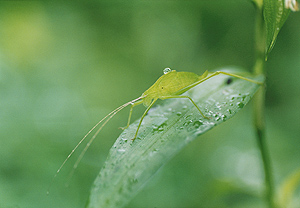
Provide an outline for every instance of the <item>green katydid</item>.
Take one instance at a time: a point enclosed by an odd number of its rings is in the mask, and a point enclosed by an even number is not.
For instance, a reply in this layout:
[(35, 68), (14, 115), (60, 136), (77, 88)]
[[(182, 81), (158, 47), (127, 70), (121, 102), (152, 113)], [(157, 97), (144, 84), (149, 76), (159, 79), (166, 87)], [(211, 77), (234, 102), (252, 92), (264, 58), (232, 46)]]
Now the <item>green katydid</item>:
[(122, 128), (123, 130), (129, 127), (133, 109), (136, 106), (142, 104), (147, 107), (140, 120), (136, 131), (132, 141), (136, 139), (143, 120), (148, 112), (152, 107), (157, 100), (159, 99), (163, 100), (173, 98), (184, 98), (189, 99), (192, 103), (197, 109), (202, 117), (209, 120), (209, 118), (205, 116), (197, 105), (192, 98), (186, 95), (182, 95), (183, 93), (205, 81), (217, 75), (222, 74), (234, 77), (248, 81), (260, 85), (264, 82), (259, 82), (251, 79), (234, 74), (229, 73), (221, 71), (217, 71), (213, 73), (209, 73), (206, 71), (200, 76), (194, 73), (190, 72), (178, 72), (169, 68), (165, 68), (163, 72), (165, 73), (148, 89), (139, 97), (124, 104), (114, 110), (107, 115), (103, 118), (91, 129), (88, 132), (78, 143), (70, 153), (59, 168), (56, 173), (53, 179), (55, 178), (62, 168), (67, 161), (78, 147), (85, 139), (98, 125), (102, 124), (89, 141), (81, 153), (74, 165), (71, 174), (74, 172), (85, 153), (95, 138), (111, 118), (124, 108), (131, 104), (127, 125), (126, 127)]

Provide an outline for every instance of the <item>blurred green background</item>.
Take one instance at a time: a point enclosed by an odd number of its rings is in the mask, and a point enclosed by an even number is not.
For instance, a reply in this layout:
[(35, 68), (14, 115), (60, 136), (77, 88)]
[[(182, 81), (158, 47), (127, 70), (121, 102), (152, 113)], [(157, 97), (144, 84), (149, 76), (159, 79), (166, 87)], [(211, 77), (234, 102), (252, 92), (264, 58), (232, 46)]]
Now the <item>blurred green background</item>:
[[(126, 124), (129, 109), (125, 110), (109, 123), (90, 148), (70, 181), (69, 187), (65, 187), (71, 169), (82, 148), (72, 157), (53, 183), (48, 196), (46, 192), (56, 171), (75, 145), (94, 124), (109, 112), (120, 105), (139, 96), (162, 74), (162, 70), (167, 67), (181, 71), (190, 71), (200, 74), (206, 70), (213, 70), (235, 64), (251, 71), (254, 61), (254, 34), (255, 11), (251, 2), (245, 0), (203, 1), (94, 1), (84, 3), (24, 1), (0, 1), (0, 142), (0, 208), (23, 207), (83, 207), (86, 203), (92, 183), (104, 162), (110, 148), (121, 131), (117, 128)], [(127, 207), (265, 207), (262, 197), (263, 185), (263, 177), (262, 166), (252, 126), (252, 107), (250, 103), (243, 111), (222, 125), (201, 136), (161, 169)], [(300, 87), (299, 83), (300, 71), (299, 13), (292, 13), (280, 33), (274, 49), (270, 55), (266, 67), (268, 76), (266, 109), (267, 117), (267, 140), (274, 170), (276, 187), (292, 172), (300, 167)], [(134, 110), (133, 118), (137, 119), (143, 111), (143, 106)]]

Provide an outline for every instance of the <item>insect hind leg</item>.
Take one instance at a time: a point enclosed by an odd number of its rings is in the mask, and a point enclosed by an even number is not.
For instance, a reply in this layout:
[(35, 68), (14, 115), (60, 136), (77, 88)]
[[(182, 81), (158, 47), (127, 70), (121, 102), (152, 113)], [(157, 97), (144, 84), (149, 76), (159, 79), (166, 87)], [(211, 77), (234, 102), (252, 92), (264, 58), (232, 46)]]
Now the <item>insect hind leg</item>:
[(221, 74), (227, 75), (229, 76), (238, 78), (244, 80), (260, 85), (261, 85), (265, 84), (262, 82), (256, 81), (252, 79), (247, 78), (239, 75), (234, 74), (221, 71), (217, 71), (215, 72), (206, 78), (206, 80), (214, 76)]
[(200, 109), (197, 105), (193, 100), (192, 98), (188, 96), (179, 95), (175, 95), (173, 96), (164, 96), (160, 97), (160, 99), (164, 99), (177, 98), (188, 98), (197, 109), (202, 116), (206, 119), (208, 119), (208, 117), (204, 115)]

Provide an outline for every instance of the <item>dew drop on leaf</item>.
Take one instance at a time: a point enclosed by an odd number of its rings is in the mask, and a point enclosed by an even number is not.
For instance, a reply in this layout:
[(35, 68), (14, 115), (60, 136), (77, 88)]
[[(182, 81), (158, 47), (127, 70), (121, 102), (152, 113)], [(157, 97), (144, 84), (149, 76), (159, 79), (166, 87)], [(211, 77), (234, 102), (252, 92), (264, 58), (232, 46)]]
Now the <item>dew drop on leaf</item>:
[(243, 108), (244, 107), (244, 103), (240, 102), (238, 102), (237, 105), (239, 108)]
[(203, 126), (203, 122), (199, 120), (196, 120), (193, 124), (194, 127), (197, 128), (199, 128), (202, 124)]
[(177, 112), (176, 115), (179, 116), (183, 114), (181, 112)]
[(222, 115), (221, 117), (223, 121), (225, 121), (227, 117), (226, 115)]
[(119, 149), (116, 151), (123, 153), (127, 150), (124, 149)]

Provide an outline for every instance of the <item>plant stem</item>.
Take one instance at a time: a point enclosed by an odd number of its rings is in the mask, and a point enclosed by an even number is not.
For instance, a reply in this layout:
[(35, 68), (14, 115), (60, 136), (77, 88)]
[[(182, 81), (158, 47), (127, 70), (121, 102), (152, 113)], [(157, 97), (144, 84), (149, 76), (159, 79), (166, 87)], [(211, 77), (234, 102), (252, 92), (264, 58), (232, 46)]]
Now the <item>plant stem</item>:
[(258, 144), (260, 151), (262, 159), (264, 171), (266, 190), (266, 199), (270, 208), (274, 208), (275, 207), (273, 199), (274, 192), (273, 181), (271, 166), (266, 141), (265, 132), (264, 111), (265, 92), (265, 88), (263, 87), (261, 88), (260, 88), (256, 95), (254, 99), (254, 113), (255, 111), (254, 117), (255, 115), (254, 120), (256, 131)]
[[(272, 172), (271, 167), (268, 151), (266, 143), (265, 130), (265, 93), (266, 89), (265, 86), (262, 86), (257, 93), (254, 99), (254, 123), (256, 131), (257, 136), (258, 146), (260, 150), (263, 164), (265, 180), (266, 190), (266, 199), (268, 203), (269, 208), (274, 208), (275, 206), (273, 198), (274, 193)], [(265, 27), (263, 17), (262, 6), (257, 6), (256, 22), (255, 29), (255, 44), (256, 58), (254, 68), (254, 73), (258, 75), (258, 74), (262, 74), (266, 75), (264, 68), (265, 56)]]

